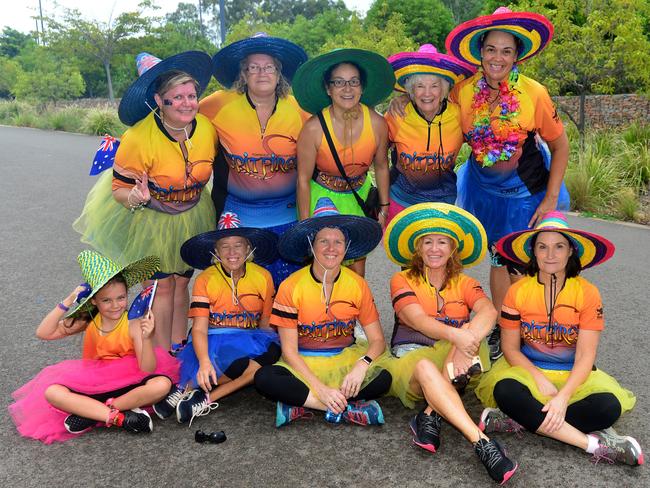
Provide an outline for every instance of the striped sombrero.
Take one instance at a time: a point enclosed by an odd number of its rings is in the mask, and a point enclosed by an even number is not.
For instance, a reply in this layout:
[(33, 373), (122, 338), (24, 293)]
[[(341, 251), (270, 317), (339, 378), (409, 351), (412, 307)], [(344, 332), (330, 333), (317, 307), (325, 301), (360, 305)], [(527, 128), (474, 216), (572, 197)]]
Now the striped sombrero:
[(470, 213), (454, 205), (437, 203), (421, 203), (408, 207), (396, 215), (391, 221), (386, 230), (384, 237), (384, 245), (387, 255), (392, 261), (401, 266), (408, 266), (415, 252), (417, 240), (421, 237), (431, 234), (441, 234), (449, 237), (456, 242), (458, 255), (464, 267), (470, 267), (479, 263), (485, 255), (487, 248), (487, 238), (484, 228), (477, 218)]
[(508, 259), (521, 264), (527, 264), (533, 255), (531, 240), (534, 235), (543, 231), (555, 231), (559, 232), (569, 239), (577, 251), (580, 262), (583, 269), (595, 266), (604, 262), (614, 255), (615, 247), (613, 243), (601, 236), (584, 231), (570, 228), (564, 214), (558, 211), (552, 211), (545, 215), (535, 229), (514, 232), (501, 238), (496, 244), (498, 252)]
[(394, 71), (396, 79), (395, 89), (399, 91), (405, 91), (405, 82), (408, 77), (412, 75), (425, 75), (427, 74), (439, 76), (447, 80), (451, 86), (467, 77), (472, 75), (476, 71), (475, 67), (454, 57), (439, 53), (435, 47), (431, 44), (423, 44), (417, 52), (403, 52), (387, 57)]
[(121, 265), (93, 250), (82, 250), (77, 259), (80, 266), (82, 275), (85, 281), (90, 287), (90, 293), (82, 299), (76, 309), (67, 314), (67, 317), (75, 317), (82, 311), (92, 311), (95, 307), (90, 305), (90, 301), (99, 290), (114, 277), (121, 273), (126, 281), (127, 289), (141, 282), (151, 278), (160, 268), (160, 259), (156, 256), (147, 256), (126, 266)]
[(552, 39), (554, 28), (552, 24), (547, 18), (540, 14), (529, 12), (513, 12), (505, 7), (499, 7), (493, 14), (479, 17), (462, 23), (452, 30), (447, 37), (445, 43), (447, 52), (468, 63), (479, 66), (481, 62), (480, 47), (480, 40), (483, 34), (495, 30), (507, 32), (521, 40), (523, 47), (516, 60), (522, 61), (535, 55), (545, 48)]

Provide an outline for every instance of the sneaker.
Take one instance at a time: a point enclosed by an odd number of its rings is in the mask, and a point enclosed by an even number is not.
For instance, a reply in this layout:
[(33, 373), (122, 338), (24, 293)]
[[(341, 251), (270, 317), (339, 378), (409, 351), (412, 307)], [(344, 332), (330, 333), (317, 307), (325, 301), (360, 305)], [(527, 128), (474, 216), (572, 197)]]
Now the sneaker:
[(610, 463), (618, 462), (634, 466), (644, 465), (644, 456), (641, 448), (637, 440), (629, 436), (621, 436), (612, 428), (602, 430), (589, 433), (599, 439), (599, 445), (593, 455), (592, 461), (596, 463), (603, 461)]
[(522, 433), (525, 429), (521, 425), (509, 417), (500, 410), (493, 408), (485, 408), (482, 412), (478, 426), (481, 431), (485, 433), (495, 432), (506, 433)]
[(493, 362), (500, 358), (503, 354), (501, 348), (501, 344), (500, 329), (498, 324), (488, 336), (487, 341), (489, 349), (490, 358)]
[(366, 426), (369, 425), (380, 425), (384, 424), (384, 419), (382, 410), (378, 403), (374, 400), (368, 401), (356, 401), (348, 402), (348, 405), (342, 416), (342, 420), (346, 423)]
[(412, 441), (418, 446), (433, 453), (440, 447), (440, 437), (442, 417), (437, 412), (433, 411), (430, 415), (422, 411), (412, 418), (409, 425), (414, 436)]
[(199, 389), (192, 390), (185, 394), (176, 406), (176, 416), (179, 423), (189, 422), (190, 427), (194, 419), (194, 418), (206, 415), (220, 406), (217, 402), (210, 402), (209, 397), (205, 392)]
[(64, 423), (65, 428), (69, 433), (74, 434), (80, 434), (89, 431), (99, 423), (95, 420), (90, 419), (73, 414), (70, 414), (65, 418)]
[(277, 402), (276, 411), (276, 428), (279, 428), (289, 424), (293, 421), (301, 418), (308, 419), (313, 417), (313, 412), (308, 411), (303, 407), (297, 407), (288, 405), (281, 402)]
[(166, 397), (153, 405), (152, 408), (158, 417), (163, 420), (168, 419), (176, 411), (176, 407), (184, 395), (186, 393), (175, 385), (173, 385), (171, 390)]
[(122, 412), (124, 416), (121, 427), (129, 432), (134, 433), (150, 433), (153, 429), (152, 419), (146, 411), (136, 408)]
[(510, 479), (517, 469), (518, 464), (507, 457), (503, 449), (496, 440), (491, 440), (481, 439), (474, 444), (475, 451), (481, 461), (492, 479), (499, 484), (503, 484)]

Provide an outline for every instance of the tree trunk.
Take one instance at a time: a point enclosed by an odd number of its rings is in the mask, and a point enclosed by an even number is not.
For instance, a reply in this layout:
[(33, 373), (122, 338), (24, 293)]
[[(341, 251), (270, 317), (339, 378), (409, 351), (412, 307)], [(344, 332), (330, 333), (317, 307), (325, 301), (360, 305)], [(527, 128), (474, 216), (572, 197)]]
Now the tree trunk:
[(585, 127), (586, 123), (585, 118), (585, 104), (586, 96), (583, 90), (580, 94), (579, 103), (579, 125), (578, 123), (580, 149), (581, 153), (584, 153), (585, 139)]
[(112, 103), (114, 100), (114, 95), (110, 70), (110, 63), (108, 62), (104, 62), (104, 66), (106, 74), (108, 91), (109, 98)]

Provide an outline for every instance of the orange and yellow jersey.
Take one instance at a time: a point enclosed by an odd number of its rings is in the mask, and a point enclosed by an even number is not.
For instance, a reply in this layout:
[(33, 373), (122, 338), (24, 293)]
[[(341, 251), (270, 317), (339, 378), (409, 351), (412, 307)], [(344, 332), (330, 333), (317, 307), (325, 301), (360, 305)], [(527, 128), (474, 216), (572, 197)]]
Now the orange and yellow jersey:
[(460, 125), (460, 110), (457, 104), (448, 102), (444, 111), (428, 122), (420, 113), (411, 101), (406, 107), (404, 117), (396, 117), (387, 112), (385, 116), (389, 133), (389, 140), (394, 146), (394, 158), (393, 163), (398, 175), (391, 188), (391, 198), (403, 206), (432, 201), (455, 200), (456, 194), (456, 176), (454, 168), (457, 155), (463, 143), (463, 135)]
[(604, 327), (603, 307), (598, 289), (582, 277), (568, 278), (557, 296), (552, 312), (552, 323), (549, 324), (549, 315), (545, 300), (544, 285), (539, 282), (537, 276), (531, 277), (527, 276), (510, 286), (503, 303), (499, 325), (504, 329), (519, 329), (522, 341), (521, 352), (534, 363), (546, 368), (546, 363), (570, 364), (574, 362), (576, 346), (580, 329), (601, 331)]
[(354, 330), (357, 319), (364, 328), (380, 319), (370, 290), (366, 281), (354, 272), (345, 267), (341, 267), (340, 274), (335, 278), (328, 308), (322, 298), (322, 284), (313, 274), (311, 266), (307, 266), (289, 276), (280, 286), (274, 302), (270, 324), (277, 327), (298, 329), (298, 350), (332, 350), (341, 349), (354, 343)]
[[(373, 162), (377, 147), (377, 143), (373, 129), (370, 114), (370, 109), (361, 103), (362, 110), (363, 124), (361, 135), (351, 146), (344, 146), (338, 139), (334, 131), (329, 107), (323, 109), (323, 115), (338, 154), (339, 158), (352, 185), (354, 190), (358, 190), (364, 182), (369, 168)], [(322, 186), (334, 191), (349, 191), (349, 186), (338, 169), (324, 134), (323, 135), (316, 156), (316, 176), (315, 181)]]
[[(548, 171), (545, 167), (543, 159), (535, 140), (535, 134), (539, 134), (544, 141), (553, 141), (562, 135), (564, 128), (556, 109), (545, 87), (536, 81), (520, 74), (515, 86), (516, 96), (519, 102), (519, 112), (515, 119), (519, 127), (518, 134), (518, 150), (506, 161), (497, 161), (491, 168), (478, 165), (482, 173), (486, 173), (486, 185), (507, 190), (516, 187), (516, 181), (523, 182), (531, 194), (544, 190), (548, 180)], [(451, 100), (460, 105), (461, 126), (466, 139), (473, 128), (474, 118), (473, 100), (475, 93), (475, 86), (483, 74), (479, 72), (455, 85), (450, 95)], [(498, 103), (491, 114), (491, 123), (495, 128), (500, 119), (501, 108)]]
[(113, 176), (113, 190), (120, 188), (131, 188), (135, 183), (135, 179), (141, 179), (144, 172), (148, 174), (150, 195), (169, 213), (176, 213), (192, 207), (198, 202), (201, 192), (211, 177), (217, 137), (215, 130), (205, 117), (198, 114), (188, 130), (189, 141), (178, 142), (171, 137), (160, 120), (152, 112), (125, 132), (115, 157)]
[[(423, 279), (415, 279), (408, 276), (408, 271), (404, 270), (393, 275), (391, 282), (391, 295), (393, 307), (397, 315), (406, 306), (412, 304), (419, 304), (426, 314), (449, 326), (459, 328), (469, 321), (471, 312), (476, 302), (486, 296), (479, 282), (472, 277), (462, 274), (448, 281), (438, 293), (442, 300), (442, 306), (439, 307), (436, 289)], [(391, 346), (409, 343), (428, 345), (433, 345), (437, 341), (413, 329), (401, 321), (398, 317), (393, 335)]]
[(247, 262), (244, 274), (238, 281), (233, 294), (229, 275), (225, 273), (220, 264), (211, 266), (204, 270), (196, 279), (193, 287), (188, 316), (192, 318), (197, 317), (209, 317), (209, 327), (217, 328), (258, 328), (260, 319), (270, 317), (273, 301), (274, 287), (270, 272), (252, 262)]
[[(270, 227), (296, 221), (295, 199), (297, 174), (296, 144), (300, 132), (309, 115), (301, 109), (293, 96), (278, 99), (272, 114), (263, 129), (260, 124), (255, 107), (247, 93), (242, 94), (232, 91), (218, 91), (201, 100), (199, 110), (211, 121), (219, 136), (220, 146), (214, 166), (213, 198), (218, 216), (225, 208), (238, 214), (243, 226), (258, 227)], [(233, 204), (225, 199), (234, 199)]]
[(133, 342), (129, 332), (129, 324), (127, 313), (124, 312), (113, 330), (105, 335), (101, 335), (100, 331), (102, 328), (102, 317), (98, 312), (89, 323), (85, 331), (83, 342), (83, 346), (82, 359), (115, 359), (127, 356), (135, 356), (135, 352)]

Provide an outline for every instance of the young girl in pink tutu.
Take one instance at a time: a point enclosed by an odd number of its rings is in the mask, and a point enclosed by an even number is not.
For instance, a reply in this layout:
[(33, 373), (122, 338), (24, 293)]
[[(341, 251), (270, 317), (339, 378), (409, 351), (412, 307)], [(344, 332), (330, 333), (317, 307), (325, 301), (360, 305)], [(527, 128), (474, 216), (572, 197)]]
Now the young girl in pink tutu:
[(151, 405), (166, 397), (174, 383), (178, 382), (178, 362), (163, 350), (153, 346), (154, 317), (149, 310), (141, 319), (129, 320), (127, 314), (128, 287), (151, 277), (159, 268), (159, 258), (149, 256), (123, 268), (94, 251), (82, 251), (78, 258), (82, 273), (91, 290), (80, 302), (78, 307), (69, 314), (69, 308), (87, 288), (82, 284), (50, 311), (37, 328), (36, 336), (45, 340), (53, 340), (84, 332), (82, 359), (64, 361), (45, 368), (33, 379), (13, 393), (14, 403), (9, 406), (10, 413), (21, 435), (39, 440), (47, 444), (57, 441), (64, 441), (95, 426), (120, 427), (132, 433), (152, 432), (152, 422), (148, 413), (139, 407)]

